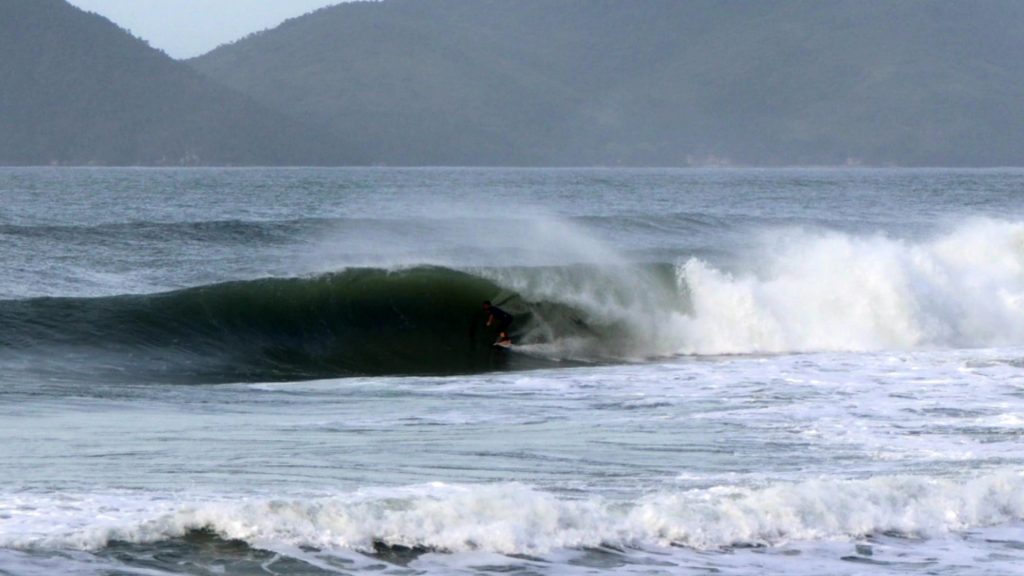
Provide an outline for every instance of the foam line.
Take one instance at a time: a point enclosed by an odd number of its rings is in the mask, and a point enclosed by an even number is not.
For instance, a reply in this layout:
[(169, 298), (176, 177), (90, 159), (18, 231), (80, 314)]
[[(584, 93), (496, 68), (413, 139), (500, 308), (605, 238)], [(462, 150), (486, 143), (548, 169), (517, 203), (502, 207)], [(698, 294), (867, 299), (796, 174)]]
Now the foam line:
[(653, 494), (633, 502), (611, 502), (597, 497), (569, 501), (521, 484), (475, 485), (434, 484), (394, 489), (380, 489), (316, 499), (283, 499), (211, 500), (182, 504), (164, 499), (129, 495), (44, 497), (6, 496), (0, 509), (6, 520), (0, 526), (0, 547), (26, 550), (57, 549), (98, 550), (115, 541), (150, 543), (180, 537), (192, 530), (209, 530), (226, 539), (238, 539), (263, 549), (306, 547), (371, 552), (375, 543), (450, 551), (482, 551), (506, 554), (544, 554), (554, 550), (602, 546), (684, 546), (704, 550), (740, 545), (774, 545), (795, 541), (855, 538), (878, 532), (929, 538), (978, 527), (998, 525), (1024, 519), (1024, 473), (1006, 471), (963, 481), (917, 477), (880, 477), (862, 480), (822, 479), (757, 488), (727, 486), (682, 492)]

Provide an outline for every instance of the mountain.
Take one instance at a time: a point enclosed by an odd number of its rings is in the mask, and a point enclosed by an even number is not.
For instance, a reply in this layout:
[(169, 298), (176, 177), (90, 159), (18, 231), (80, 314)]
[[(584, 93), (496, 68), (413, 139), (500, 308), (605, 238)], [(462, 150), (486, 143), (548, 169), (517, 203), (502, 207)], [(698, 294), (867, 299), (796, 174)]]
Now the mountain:
[(195, 69), (296, 120), (330, 130), (370, 162), (419, 165), (680, 165), (711, 162), (766, 164), (1024, 165), (1024, 4), (1020, 0), (568, 0), (385, 0), (340, 4), (288, 22), (190, 61)]
[(281, 112), (274, 111), (204, 77), (185, 64), (172, 59), (99, 16), (81, 11), (62, 0), (0, 0), (0, 165), (49, 164), (152, 165), (209, 164), (318, 164), (351, 161), (333, 134), (310, 129)]

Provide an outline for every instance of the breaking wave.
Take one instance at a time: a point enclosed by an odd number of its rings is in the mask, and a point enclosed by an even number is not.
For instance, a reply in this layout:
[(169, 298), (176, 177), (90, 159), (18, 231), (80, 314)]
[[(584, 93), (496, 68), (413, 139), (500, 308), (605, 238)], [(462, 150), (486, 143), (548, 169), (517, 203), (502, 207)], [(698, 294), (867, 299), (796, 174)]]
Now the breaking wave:
[[(89, 367), (101, 363), (138, 376), (141, 370), (192, 381), (274, 380), (369, 374), (447, 374), (562, 365), (568, 362), (619, 362), (670, 356), (995, 346), (1024, 343), (1024, 223), (976, 220), (926, 242), (802, 229), (774, 230), (729, 270), (697, 257), (670, 263), (624, 263), (495, 268), (412, 267), (396, 269), (351, 269), (311, 278), (271, 279), (224, 283), (160, 294), (91, 298), (42, 298), (0, 302), (0, 352), (44, 351), (49, 362), (57, 357)], [(490, 298), (514, 314), (515, 351), (507, 355), (490, 347), (496, 335), (485, 326), (480, 301)]]
[(393, 489), (373, 489), (339, 496), (308, 499), (244, 499), (182, 504), (173, 500), (136, 501), (127, 496), (60, 497), (52, 500), (24, 495), (5, 499), (5, 522), (0, 527), (0, 547), (27, 550), (79, 549), (98, 550), (117, 542), (149, 543), (184, 537), (203, 530), (224, 539), (242, 541), (257, 548), (290, 550), (302, 548), (372, 552), (381, 546), (454, 552), (479, 550), (504, 554), (544, 554), (553, 550), (600, 547), (682, 546), (697, 549), (719, 549), (741, 546), (773, 546), (795, 541), (853, 539), (880, 533), (924, 539), (1024, 519), (1024, 476), (1015, 472), (1001, 472), (964, 481), (916, 477), (883, 477), (861, 480), (817, 480), (759, 488), (721, 487), (650, 495), (631, 502), (612, 502), (597, 498), (569, 500), (519, 484), (473, 485), (432, 484)]

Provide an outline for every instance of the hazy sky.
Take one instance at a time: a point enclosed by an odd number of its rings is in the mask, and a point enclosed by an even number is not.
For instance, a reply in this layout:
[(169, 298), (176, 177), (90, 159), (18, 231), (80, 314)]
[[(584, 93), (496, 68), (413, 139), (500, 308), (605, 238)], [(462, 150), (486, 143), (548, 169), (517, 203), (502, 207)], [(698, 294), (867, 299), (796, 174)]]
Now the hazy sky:
[(186, 58), (202, 54), (221, 44), (235, 40), (253, 32), (276, 26), (286, 19), (304, 14), (321, 7), (339, 3), (344, 0), (69, 0), (73, 5), (102, 15), (175, 58)]

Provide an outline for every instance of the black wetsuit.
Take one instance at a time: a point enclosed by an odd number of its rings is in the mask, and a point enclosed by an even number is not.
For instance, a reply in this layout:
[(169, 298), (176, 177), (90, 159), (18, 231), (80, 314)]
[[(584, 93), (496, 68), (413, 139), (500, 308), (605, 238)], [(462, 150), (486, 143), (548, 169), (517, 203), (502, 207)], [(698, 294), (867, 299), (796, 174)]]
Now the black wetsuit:
[(488, 311), (497, 327), (499, 332), (504, 333), (508, 336), (509, 328), (513, 320), (513, 316), (496, 306), (491, 305), (488, 310)]

